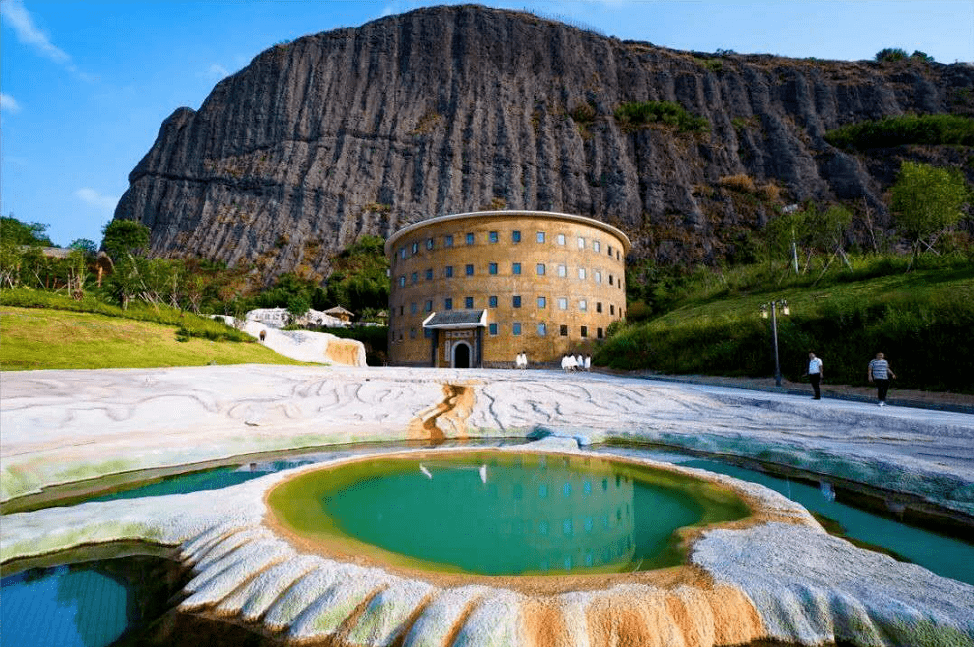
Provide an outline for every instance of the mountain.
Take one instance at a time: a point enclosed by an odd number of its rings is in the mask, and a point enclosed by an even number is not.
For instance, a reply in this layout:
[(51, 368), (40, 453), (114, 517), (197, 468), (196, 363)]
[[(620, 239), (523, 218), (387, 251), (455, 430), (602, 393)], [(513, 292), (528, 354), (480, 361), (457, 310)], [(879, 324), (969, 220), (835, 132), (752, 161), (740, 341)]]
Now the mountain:
[[(555, 210), (591, 216), (622, 228), (633, 239), (635, 256), (678, 262), (711, 262), (748, 254), (748, 232), (760, 227), (777, 207), (807, 199), (859, 201), (881, 225), (889, 221), (881, 197), (893, 180), (902, 158), (972, 167), (970, 148), (913, 146), (854, 154), (831, 147), (822, 136), (838, 126), (905, 113), (974, 113), (974, 67), (910, 61), (891, 63), (797, 60), (768, 55), (705, 54), (665, 49), (641, 42), (623, 41), (528, 14), (469, 5), (422, 9), (273, 46), (240, 71), (218, 83), (197, 111), (181, 107), (163, 122), (156, 143), (130, 174), (130, 187), (116, 208), (115, 219), (138, 219), (151, 229), (151, 253), (158, 256), (192, 256), (255, 264), (266, 279), (291, 270), (313, 276), (328, 274), (328, 258), (364, 232), (386, 236), (403, 225), (443, 214), (493, 208)], [(642, 126), (639, 115), (670, 116)]]

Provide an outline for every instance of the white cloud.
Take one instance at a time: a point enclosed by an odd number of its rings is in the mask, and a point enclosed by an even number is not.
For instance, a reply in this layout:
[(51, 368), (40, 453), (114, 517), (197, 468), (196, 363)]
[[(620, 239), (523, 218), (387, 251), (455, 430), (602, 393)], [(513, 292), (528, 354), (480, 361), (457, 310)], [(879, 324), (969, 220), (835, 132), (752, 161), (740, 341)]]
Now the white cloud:
[(230, 74), (228, 70), (221, 65), (215, 63), (210, 65), (205, 74), (208, 77), (212, 78), (221, 79), (226, 77)]
[(75, 192), (75, 196), (87, 204), (109, 215), (113, 214), (119, 200), (116, 196), (103, 195), (92, 189), (87, 187), (79, 189)]
[(11, 96), (4, 93), (0, 93), (0, 110), (6, 111), (12, 113), (20, 112), (21, 108), (20, 104)]
[(35, 25), (30, 13), (23, 4), (23, 0), (1, 0), (0, 5), (0, 15), (3, 19), (15, 32), (20, 42), (32, 47), (41, 55), (61, 65), (84, 80), (91, 80), (90, 76), (80, 71), (72, 61), (70, 55), (53, 43), (46, 34)]

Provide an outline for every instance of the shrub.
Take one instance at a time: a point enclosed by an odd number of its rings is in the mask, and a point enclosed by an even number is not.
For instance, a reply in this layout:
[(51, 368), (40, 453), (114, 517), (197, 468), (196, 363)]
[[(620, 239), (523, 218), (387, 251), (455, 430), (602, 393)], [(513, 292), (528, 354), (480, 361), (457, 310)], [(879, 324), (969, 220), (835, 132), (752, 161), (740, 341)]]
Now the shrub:
[(656, 123), (676, 128), (681, 132), (701, 132), (709, 130), (710, 126), (708, 121), (704, 118), (691, 115), (678, 103), (667, 101), (650, 101), (646, 102), (625, 102), (616, 109), (614, 115), (616, 120), (623, 129), (634, 129), (647, 126)]
[(852, 124), (828, 132), (825, 136), (826, 141), (837, 147), (862, 149), (889, 147), (912, 144), (917, 145), (961, 145), (974, 146), (974, 118), (942, 114), (940, 115), (908, 115)]
[(875, 60), (878, 62), (895, 62), (907, 59), (907, 52), (901, 48), (884, 48), (875, 55)]
[(720, 178), (719, 185), (726, 189), (743, 193), (755, 193), (756, 189), (756, 185), (751, 177), (745, 174), (737, 174), (739, 175), (727, 176)]

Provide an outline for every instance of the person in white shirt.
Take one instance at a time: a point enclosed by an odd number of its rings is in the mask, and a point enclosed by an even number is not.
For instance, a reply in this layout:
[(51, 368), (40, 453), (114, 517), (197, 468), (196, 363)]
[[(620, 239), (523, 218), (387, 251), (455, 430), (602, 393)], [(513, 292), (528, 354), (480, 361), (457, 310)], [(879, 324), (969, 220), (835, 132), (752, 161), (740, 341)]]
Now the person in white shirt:
[(814, 391), (814, 399), (821, 399), (820, 384), (823, 377), (823, 363), (821, 359), (817, 357), (814, 352), (809, 352), (809, 362), (807, 374)]
[(587, 354), (584, 359), (584, 367), (585, 371), (590, 372), (591, 368), (591, 355)]

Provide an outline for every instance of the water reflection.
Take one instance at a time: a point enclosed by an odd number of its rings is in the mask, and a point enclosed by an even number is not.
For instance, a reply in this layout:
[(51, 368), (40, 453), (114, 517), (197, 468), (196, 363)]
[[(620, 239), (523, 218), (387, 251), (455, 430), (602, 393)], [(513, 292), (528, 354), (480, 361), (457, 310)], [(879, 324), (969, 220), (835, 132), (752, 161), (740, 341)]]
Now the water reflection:
[(592, 571), (615, 572), (679, 563), (680, 557), (673, 530), (699, 521), (703, 508), (689, 493), (634, 477), (633, 468), (620, 469), (619, 463), (590, 458), (575, 459), (539, 455), (493, 456), (484, 461), (482, 456), (417, 461), (400, 459), (377, 476), (367, 476), (325, 493), (317, 503), (327, 516), (324, 525), (335, 523), (343, 534), (395, 553), (462, 571), (490, 575)]

